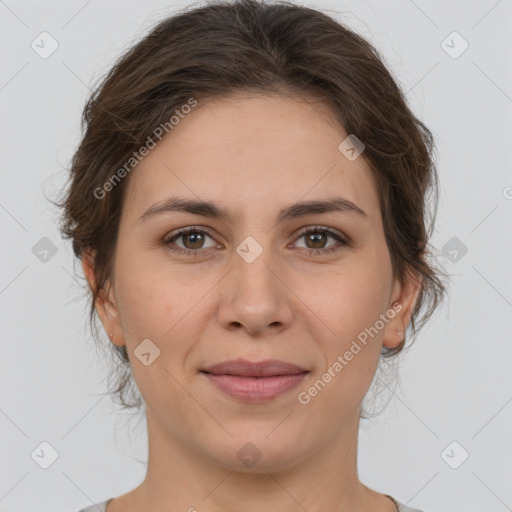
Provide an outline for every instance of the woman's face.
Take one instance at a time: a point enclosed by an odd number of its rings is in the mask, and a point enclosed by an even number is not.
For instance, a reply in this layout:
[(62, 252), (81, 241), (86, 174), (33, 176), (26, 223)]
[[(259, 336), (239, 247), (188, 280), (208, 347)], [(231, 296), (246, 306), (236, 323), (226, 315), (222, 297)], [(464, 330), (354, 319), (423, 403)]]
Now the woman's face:
[[(127, 346), (134, 377), (147, 406), (148, 420), (160, 435), (228, 468), (243, 468), (246, 455), (260, 457), (257, 468), (285, 468), (326, 448), (357, 425), (360, 405), (374, 374), (382, 346), (394, 347), (401, 342), (419, 286), (400, 287), (393, 279), (390, 258), (383, 231), (377, 191), (367, 161), (345, 146), (338, 148), (348, 135), (321, 102), (309, 103), (286, 97), (238, 94), (227, 99), (205, 102), (194, 109), (132, 170), (124, 201), (109, 297), (112, 304), (99, 305), (98, 311), (107, 332), (113, 334), (114, 343)], [(266, 378), (257, 383), (254, 377), (211, 377), (203, 371), (217, 363), (241, 358), (253, 362), (276, 359), (305, 369), (303, 376)], [(181, 201), (212, 203), (226, 215), (221, 217), (211, 208), (160, 208), (173, 198)], [(337, 209), (299, 205), (311, 202), (337, 202)], [(239, 392), (232, 394), (215, 384), (222, 381)], [(192, 227), (197, 231), (179, 236), (177, 231)], [(317, 227), (316, 233), (304, 234), (306, 229)], [(283, 381), (295, 383), (287, 389)]]

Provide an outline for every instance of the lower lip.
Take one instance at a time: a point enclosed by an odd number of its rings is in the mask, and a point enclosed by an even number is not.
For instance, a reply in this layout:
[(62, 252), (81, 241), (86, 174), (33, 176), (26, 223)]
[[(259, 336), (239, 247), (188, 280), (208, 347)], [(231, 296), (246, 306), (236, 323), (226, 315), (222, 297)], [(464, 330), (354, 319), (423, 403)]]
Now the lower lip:
[(253, 403), (271, 400), (297, 386), (304, 378), (308, 372), (304, 372), (299, 374), (265, 377), (245, 377), (229, 375), (215, 375), (202, 372), (219, 389), (229, 395), (240, 400)]

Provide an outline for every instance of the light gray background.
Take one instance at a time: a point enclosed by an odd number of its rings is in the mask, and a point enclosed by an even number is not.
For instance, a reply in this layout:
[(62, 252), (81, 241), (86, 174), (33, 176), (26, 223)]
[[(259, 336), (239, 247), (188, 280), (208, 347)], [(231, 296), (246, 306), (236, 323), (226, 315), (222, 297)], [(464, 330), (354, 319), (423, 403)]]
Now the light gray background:
[[(376, 45), (406, 92), (414, 111), (436, 135), (441, 186), (441, 200), (434, 246), (440, 251), (455, 236), (469, 249), (459, 261), (443, 260), (452, 277), (449, 299), (400, 364), (400, 382), (386, 411), (378, 419), (362, 423), (360, 439), (360, 473), (363, 483), (426, 511), (512, 511), (512, 388), (511, 383), (512, 341), (510, 331), (512, 312), (511, 242), (512, 198), (512, 0), (453, 1), (312, 1), (304, 3), (335, 15)], [(53, 195), (64, 183), (66, 167), (80, 137), (80, 113), (92, 83), (106, 71), (116, 57), (159, 19), (190, 2), (152, 1), (0, 1), (0, 33), (2, 64), (0, 69), (1, 145), (0, 223), (3, 241), (0, 270), (0, 303), (3, 351), (0, 360), (0, 511), (74, 512), (86, 505), (129, 491), (144, 478), (145, 429), (115, 413), (108, 398), (102, 398), (106, 371), (86, 329), (86, 311), (80, 286), (74, 279), (71, 246), (59, 238), (56, 212), (43, 195)], [(49, 58), (43, 60), (30, 46), (42, 31), (48, 31), (60, 46)], [(48, 469), (42, 469), (30, 455), (44, 440), (54, 447), (59, 457)], [(455, 30), (470, 44), (459, 58), (451, 58), (441, 43)], [(42, 237), (49, 237), (59, 251), (42, 263), (31, 250)], [(444, 457), (453, 464), (464, 448), (470, 456), (458, 469), (452, 469), (441, 455), (453, 440), (461, 445)], [(448, 41), (456, 52), (461, 41)]]

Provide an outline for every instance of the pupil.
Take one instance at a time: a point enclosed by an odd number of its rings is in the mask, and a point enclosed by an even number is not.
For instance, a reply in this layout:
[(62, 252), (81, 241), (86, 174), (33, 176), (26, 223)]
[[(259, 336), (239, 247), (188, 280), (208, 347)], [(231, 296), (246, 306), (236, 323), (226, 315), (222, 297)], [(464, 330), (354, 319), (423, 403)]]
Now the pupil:
[(202, 240), (202, 234), (197, 232), (192, 232), (187, 235), (187, 237), (191, 239), (196, 238), (195, 244), (197, 244), (200, 246), (198, 247), (195, 245), (193, 240), (192, 243), (194, 246), (193, 248), (200, 248), (200, 247)]
[[(320, 243), (320, 244), (320, 249), (322, 245), (322, 241), (318, 239), (318, 237), (322, 237), (325, 235), (322, 233), (312, 233), (311, 232), (310, 237), (316, 238), (317, 239), (312, 241), (315, 243)], [(315, 246), (314, 248), (319, 248), (319, 247)]]

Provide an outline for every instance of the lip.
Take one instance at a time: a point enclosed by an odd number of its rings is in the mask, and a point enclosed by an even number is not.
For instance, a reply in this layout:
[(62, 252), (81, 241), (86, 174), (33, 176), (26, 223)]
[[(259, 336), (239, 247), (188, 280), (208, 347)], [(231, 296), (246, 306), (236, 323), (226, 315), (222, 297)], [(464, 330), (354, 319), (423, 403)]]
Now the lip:
[(309, 372), (299, 366), (279, 360), (269, 360), (258, 362), (253, 362), (242, 359), (237, 359), (223, 362), (209, 367), (201, 371), (209, 380), (213, 384), (219, 389), (230, 396), (245, 402), (262, 402), (274, 399), (297, 386)]
[(211, 366), (202, 370), (207, 373), (215, 375), (232, 375), (244, 377), (264, 377), (288, 375), (294, 375), (308, 371), (303, 368), (293, 364), (274, 359), (257, 362), (252, 362), (241, 358), (239, 359), (225, 361)]

